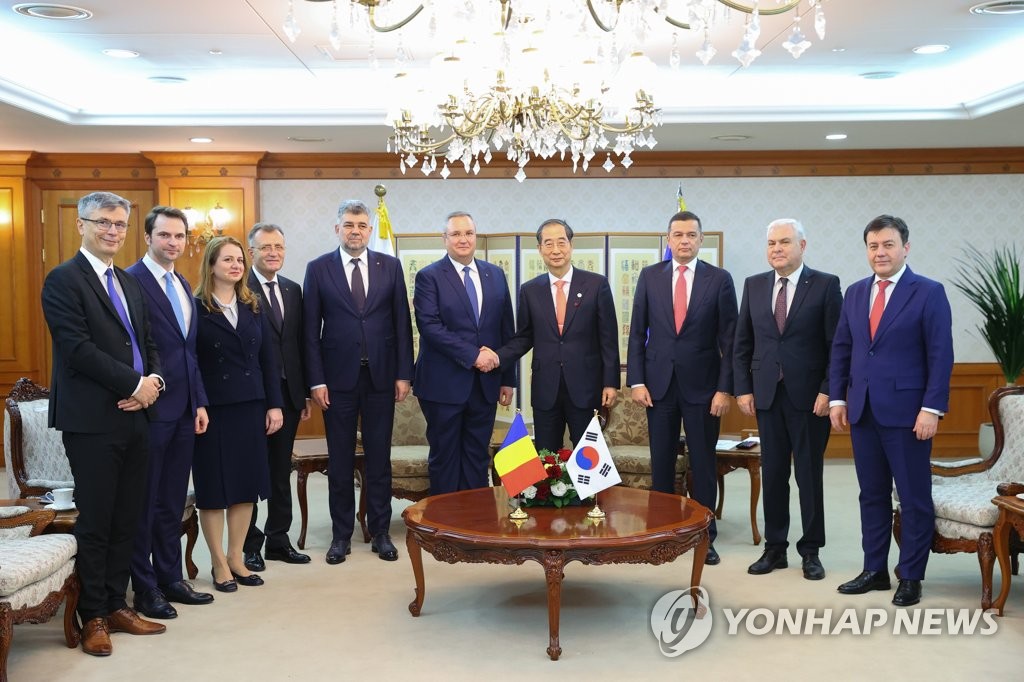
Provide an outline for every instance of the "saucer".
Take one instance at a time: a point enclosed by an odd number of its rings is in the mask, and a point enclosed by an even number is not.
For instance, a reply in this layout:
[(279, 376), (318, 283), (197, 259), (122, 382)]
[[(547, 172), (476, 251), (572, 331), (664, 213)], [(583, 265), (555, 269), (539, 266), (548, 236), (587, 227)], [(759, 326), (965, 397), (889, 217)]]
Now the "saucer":
[(50, 503), (45, 505), (45, 508), (51, 510), (60, 512), (63, 511), (71, 511), (76, 509), (75, 503), (72, 503), (68, 506), (59, 506), (55, 503)]

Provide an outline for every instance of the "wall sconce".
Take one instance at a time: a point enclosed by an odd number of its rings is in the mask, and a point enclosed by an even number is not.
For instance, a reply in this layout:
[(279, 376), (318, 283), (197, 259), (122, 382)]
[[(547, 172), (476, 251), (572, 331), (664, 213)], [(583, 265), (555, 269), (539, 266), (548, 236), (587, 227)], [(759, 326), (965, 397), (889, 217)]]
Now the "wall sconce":
[(230, 211), (222, 207), (218, 200), (205, 216), (202, 211), (186, 206), (183, 210), (189, 222), (189, 256), (202, 251), (208, 242), (214, 238), (222, 235), (231, 219)]

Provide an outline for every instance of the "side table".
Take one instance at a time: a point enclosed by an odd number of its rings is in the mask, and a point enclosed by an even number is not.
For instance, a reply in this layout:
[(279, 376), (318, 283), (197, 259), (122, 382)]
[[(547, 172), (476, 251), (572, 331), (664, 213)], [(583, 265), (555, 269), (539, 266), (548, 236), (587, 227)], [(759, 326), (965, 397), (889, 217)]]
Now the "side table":
[(1001, 495), (992, 499), (993, 504), (999, 508), (999, 516), (993, 532), (994, 549), (1000, 570), (1001, 578), (1001, 587), (999, 595), (991, 605), (1002, 617), (1005, 603), (1009, 594), (1012, 573), (1010, 556), (1010, 534), (1011, 528), (1016, 531), (1019, 537), (1024, 537), (1024, 499), (1010, 495)]
[[(308, 506), (307, 483), (309, 474), (318, 472), (326, 476), (328, 467), (329, 458), (326, 438), (295, 439), (291, 461), (292, 470), (297, 472), (296, 489), (300, 510), (301, 524), (297, 544), (299, 549), (304, 549), (308, 524)], [(357, 517), (362, 531), (364, 543), (371, 542), (365, 519), (365, 498), (363, 494), (363, 486), (365, 466), (365, 457), (361, 449), (357, 448), (354, 459), (355, 472), (354, 473), (357, 483), (360, 487), (360, 496)]]

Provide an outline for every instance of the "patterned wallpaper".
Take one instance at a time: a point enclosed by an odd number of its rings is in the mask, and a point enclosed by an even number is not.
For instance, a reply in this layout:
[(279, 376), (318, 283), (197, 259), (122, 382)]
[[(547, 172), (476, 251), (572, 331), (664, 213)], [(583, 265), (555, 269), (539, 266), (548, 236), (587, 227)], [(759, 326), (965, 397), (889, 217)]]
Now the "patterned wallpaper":
[[(915, 271), (946, 283), (953, 310), (955, 351), (957, 362), (990, 362), (994, 360), (975, 328), (980, 319), (963, 295), (948, 285), (956, 273), (956, 259), (966, 243), (983, 249), (1017, 240), (1024, 226), (1024, 175), (969, 175), (963, 176), (832, 177), (818, 178), (716, 178), (684, 180), (683, 193), (689, 209), (700, 215), (705, 230), (724, 232), (724, 263), (740, 287), (743, 278), (767, 269), (764, 250), (765, 228), (776, 217), (801, 219), (809, 236), (805, 262), (812, 267), (838, 274), (844, 287), (870, 274), (862, 239), (863, 225), (880, 213), (891, 213), (906, 219), (911, 231), (909, 264)], [(482, 234), (513, 231), (532, 232), (545, 218), (560, 217), (578, 232), (646, 232), (663, 230), (676, 207), (677, 179), (582, 178), (578, 179), (529, 179), (521, 184), (509, 179), (451, 180), (427, 179), (389, 180), (262, 180), (259, 187), (261, 219), (279, 223), (287, 230), (288, 254), (284, 274), (302, 282), (306, 262), (338, 245), (333, 231), (338, 203), (345, 198), (360, 198), (371, 208), (377, 204), (372, 187), (382, 181), (388, 188), (387, 202), (396, 234), (440, 234), (446, 214), (456, 209), (472, 212)], [(438, 257), (444, 248), (438, 235)]]

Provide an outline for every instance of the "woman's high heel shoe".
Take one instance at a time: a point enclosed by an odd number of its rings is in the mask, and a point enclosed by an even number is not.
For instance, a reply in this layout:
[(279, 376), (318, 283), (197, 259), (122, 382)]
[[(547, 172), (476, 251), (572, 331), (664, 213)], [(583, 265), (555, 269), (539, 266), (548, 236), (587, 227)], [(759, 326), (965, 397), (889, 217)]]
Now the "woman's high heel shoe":
[(235, 592), (238, 588), (236, 581), (232, 579), (222, 582), (217, 582), (215, 576), (215, 571), (211, 568), (211, 575), (214, 588), (218, 591), (223, 592)]
[(235, 580), (231, 582), (236, 582), (239, 584), (247, 586), (259, 586), (264, 584), (264, 580), (257, 574), (253, 573), (247, 576), (242, 576), (237, 574), (232, 571), (232, 575)]

